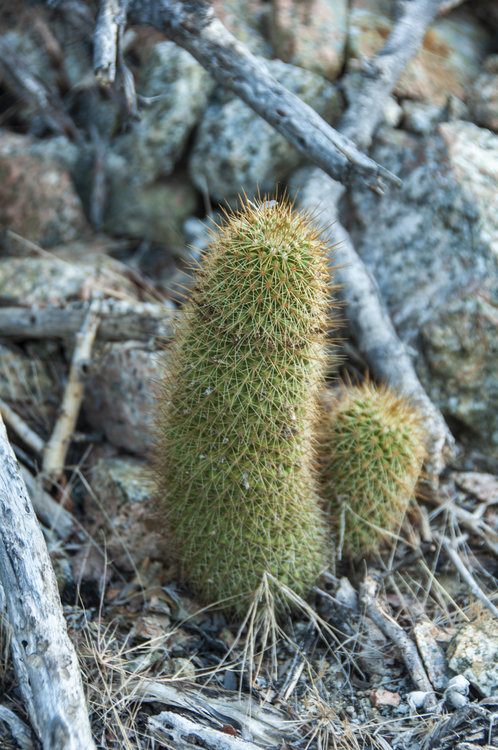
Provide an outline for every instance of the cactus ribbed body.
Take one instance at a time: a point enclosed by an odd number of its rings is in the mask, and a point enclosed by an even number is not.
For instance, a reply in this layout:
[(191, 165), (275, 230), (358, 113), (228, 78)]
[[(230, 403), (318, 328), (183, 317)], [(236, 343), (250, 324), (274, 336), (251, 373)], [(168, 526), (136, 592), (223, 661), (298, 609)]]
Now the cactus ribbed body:
[(350, 554), (365, 556), (378, 551), (397, 533), (415, 489), (425, 455), (420, 419), (408, 401), (385, 387), (377, 387), (368, 382), (360, 386), (344, 386), (342, 397), (326, 413), (323, 420), (324, 433), (322, 444), (324, 493), (335, 530), (344, 534), (343, 542), (345, 551)]
[(169, 356), (169, 372), (163, 382), (158, 403), (156, 464), (161, 502), (180, 562), (187, 577), (205, 599), (212, 601), (231, 599), (230, 607), (241, 612), (246, 603), (240, 597), (255, 591), (266, 571), (301, 595), (311, 585), (324, 563), (325, 527), (317, 499), (317, 479), (315, 475), (314, 430), (317, 418), (317, 402), (323, 379), (329, 286), (325, 248), (306, 217), (296, 212), (285, 202), (246, 202), (239, 211), (229, 215), (216, 234), (196, 278), (196, 286), (183, 311)]

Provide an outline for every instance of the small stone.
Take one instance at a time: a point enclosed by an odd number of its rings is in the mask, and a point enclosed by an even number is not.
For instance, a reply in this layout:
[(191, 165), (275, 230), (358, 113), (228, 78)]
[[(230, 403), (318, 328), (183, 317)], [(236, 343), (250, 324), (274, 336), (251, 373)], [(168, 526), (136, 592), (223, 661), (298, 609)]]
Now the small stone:
[(150, 466), (146, 463), (132, 458), (101, 458), (94, 465), (91, 474), (91, 483), (92, 494), (88, 501), (89, 505), (89, 515), (94, 519), (95, 529), (94, 533), (105, 545), (107, 560), (124, 571), (137, 571), (146, 559), (157, 557), (160, 553), (162, 539), (154, 523), (155, 513), (155, 505), (154, 496), (155, 486)]
[(436, 690), (442, 690), (446, 686), (447, 680), (447, 666), (445, 657), (443, 651), (438, 645), (436, 641), (437, 630), (433, 624), (427, 621), (415, 623), (413, 630), (418, 650), (421, 656), (429, 678), (432, 684)]
[(498, 478), (491, 474), (475, 472), (455, 472), (453, 476), (455, 483), (459, 488), (472, 495), (482, 502), (487, 504), (496, 503), (498, 500)]
[(378, 688), (370, 693), (370, 699), (372, 706), (378, 707), (379, 706), (385, 705), (397, 707), (401, 701), (401, 697), (399, 693), (380, 688)]
[(464, 625), (454, 636), (448, 647), (448, 663), (450, 668), (460, 676), (465, 677), (483, 696), (488, 697), (495, 695), (498, 690), (498, 629), (496, 621), (486, 614), (477, 619)]
[(84, 407), (87, 419), (94, 428), (103, 432), (110, 443), (140, 455), (149, 455), (153, 444), (153, 440), (151, 427), (155, 404), (153, 393), (155, 384), (164, 373), (164, 367), (160, 362), (161, 356), (154, 350), (149, 350), (143, 343), (130, 341), (125, 343), (106, 344), (96, 348), (89, 370), (85, 392)]
[(431, 132), (442, 118), (443, 112), (442, 107), (438, 105), (408, 100), (404, 100), (402, 105), (403, 119), (403, 128), (417, 134), (425, 135)]
[(427, 697), (433, 695), (432, 693), (426, 691), (422, 691), (416, 690), (408, 693), (406, 697), (409, 705), (411, 709), (415, 711), (424, 707)]

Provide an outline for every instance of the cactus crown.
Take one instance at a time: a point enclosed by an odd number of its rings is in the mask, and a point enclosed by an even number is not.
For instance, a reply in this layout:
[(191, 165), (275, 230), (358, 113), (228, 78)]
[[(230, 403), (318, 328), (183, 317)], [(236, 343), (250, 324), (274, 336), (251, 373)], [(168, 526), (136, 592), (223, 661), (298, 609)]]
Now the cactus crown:
[[(317, 400), (323, 379), (329, 292), (326, 249), (308, 219), (285, 201), (250, 202), (246, 199), (239, 211), (228, 213), (224, 224), (214, 233), (210, 250), (196, 276), (196, 285), (180, 319), (169, 358), (169, 371), (162, 384), (158, 400), (156, 465), (160, 498), (184, 572), (205, 599), (219, 600), (251, 593), (257, 588), (265, 571), (302, 594), (312, 583), (323, 563), (325, 530), (316, 495), (313, 434), (317, 416)], [(231, 607), (236, 610), (246, 605), (238, 599)]]
[[(344, 386), (342, 396), (326, 414), (323, 421), (322, 474), (327, 507), (337, 534), (344, 533), (343, 543), (346, 553), (368, 555), (380, 550), (390, 536), (397, 533), (415, 488), (426, 452), (419, 417), (409, 402), (386, 387), (379, 387), (367, 382), (358, 386)], [(346, 513), (341, 522), (342, 508)]]

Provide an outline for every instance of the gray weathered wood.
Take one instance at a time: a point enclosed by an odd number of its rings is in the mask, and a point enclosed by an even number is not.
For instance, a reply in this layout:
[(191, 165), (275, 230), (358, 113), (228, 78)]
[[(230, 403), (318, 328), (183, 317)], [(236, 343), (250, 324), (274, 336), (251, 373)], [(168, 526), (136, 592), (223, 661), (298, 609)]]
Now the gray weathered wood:
[(0, 417), (0, 592), (5, 608), (11, 639), (11, 651), (18, 683), (34, 730), (41, 742), (44, 750), (96, 750), (91, 734), (81, 678), (76, 654), (68, 636), (54, 574), (45, 543), (15, 457), (9, 444), (3, 422)]
[[(170, 337), (173, 315), (171, 307), (155, 303), (132, 302), (107, 299), (102, 302), (100, 314), (101, 322), (97, 335), (97, 340), (115, 341), (138, 340), (147, 341), (152, 338), (165, 339)], [(21, 340), (29, 338), (71, 338), (81, 329), (87, 310), (86, 304), (74, 303), (61, 308), (57, 307), (32, 308), (10, 307), (0, 308), (0, 337)]]

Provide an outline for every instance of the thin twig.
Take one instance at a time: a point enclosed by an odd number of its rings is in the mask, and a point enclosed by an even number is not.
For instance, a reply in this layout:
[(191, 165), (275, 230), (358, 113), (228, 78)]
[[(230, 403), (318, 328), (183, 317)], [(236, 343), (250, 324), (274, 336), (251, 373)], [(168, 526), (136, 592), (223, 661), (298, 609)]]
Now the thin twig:
[(455, 544), (442, 534), (435, 532), (434, 535), (440, 542), (446, 554), (451, 560), (458, 572), (466, 583), (473, 595), (481, 601), (492, 613), (496, 617), (498, 617), (498, 608), (493, 604), (477, 582), (470, 571), (466, 566), (460, 556), (456, 548)]
[(411, 677), (418, 690), (427, 693), (426, 704), (431, 707), (437, 703), (433, 689), (415, 645), (401, 627), (382, 607), (375, 595), (377, 585), (372, 576), (367, 575), (360, 586), (360, 600), (364, 608), (365, 613), (394, 644), (398, 647)]
[(99, 316), (100, 300), (92, 300), (88, 312), (81, 330), (77, 336), (68, 379), (62, 401), (60, 413), (51, 436), (45, 449), (43, 461), (43, 471), (53, 479), (58, 478), (63, 470), (71, 437), (76, 425), (83, 397), (84, 389), (83, 366), (89, 361), (96, 336), (100, 320)]
[(39, 435), (31, 429), (27, 423), (6, 403), (0, 398), (0, 411), (6, 423), (13, 429), (26, 445), (30, 447), (34, 452), (41, 456), (45, 448), (45, 443)]
[(98, 83), (102, 86), (109, 86), (115, 81), (119, 25), (124, 22), (124, 15), (122, 11), (120, 0), (100, 0), (100, 7), (94, 37), (94, 72)]

